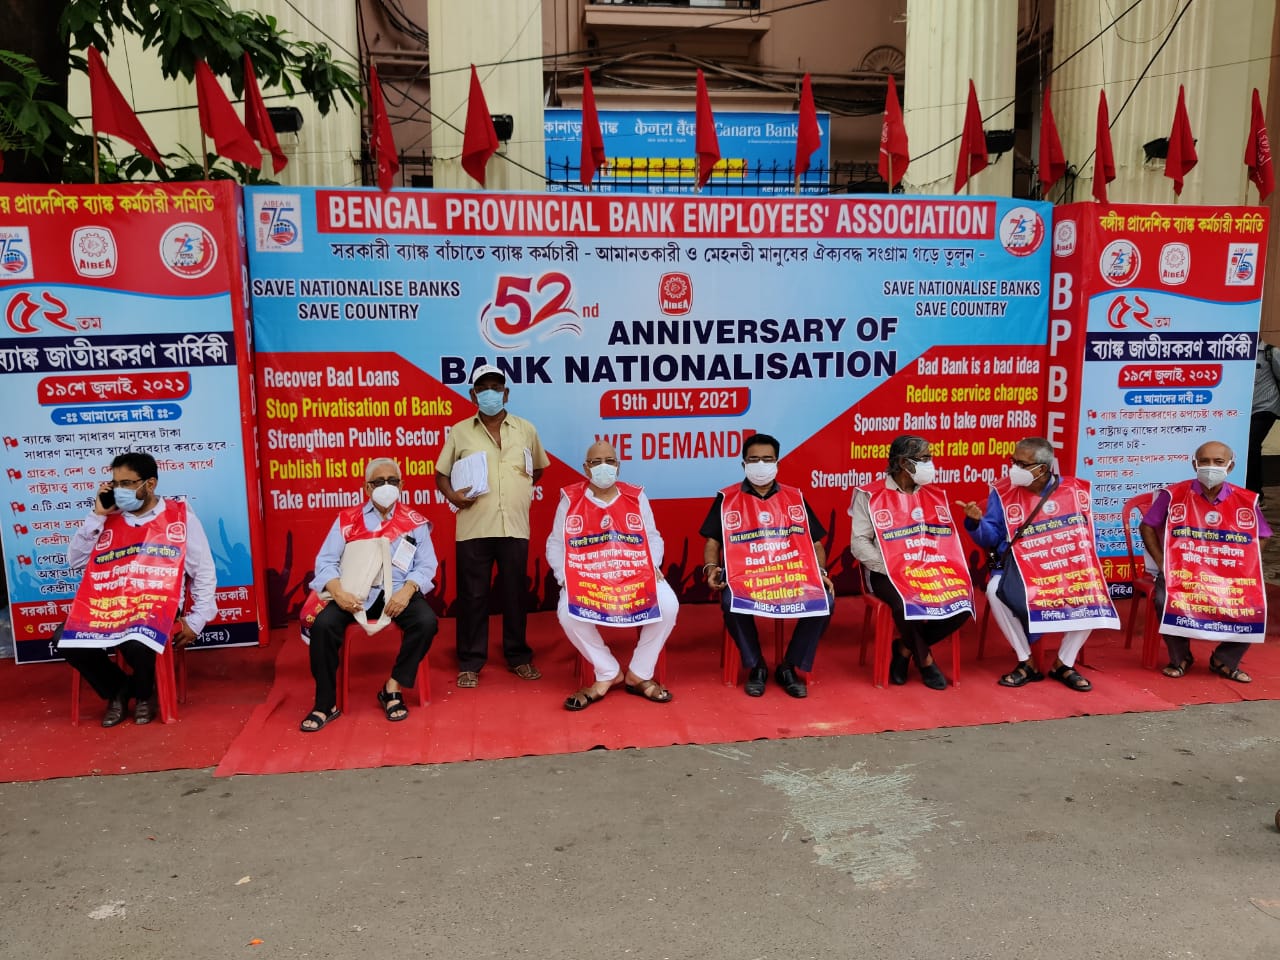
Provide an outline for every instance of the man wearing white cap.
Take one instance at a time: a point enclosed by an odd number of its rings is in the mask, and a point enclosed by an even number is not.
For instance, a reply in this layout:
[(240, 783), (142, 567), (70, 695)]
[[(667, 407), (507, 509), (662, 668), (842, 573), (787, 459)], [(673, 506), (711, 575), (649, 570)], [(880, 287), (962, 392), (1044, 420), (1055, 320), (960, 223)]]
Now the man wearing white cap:
[[(503, 615), (503, 652), (509, 669), (522, 679), (537, 680), (542, 676), (532, 662), (532, 649), (527, 645), (524, 600), (530, 530), (529, 511), (534, 487), (549, 461), (533, 424), (506, 411), (509, 394), (504, 373), (496, 367), (482, 364), (472, 373), (470, 397), (478, 409), (476, 415), (453, 426), (436, 461), (436, 486), (456, 510), (456, 550), (458, 687), (476, 687), (488, 654), (488, 612), (495, 565), (498, 573), (499, 604)], [(475, 453), (484, 453), (488, 492), (470, 497), (471, 485), (456, 490), (451, 479), (456, 463)]]

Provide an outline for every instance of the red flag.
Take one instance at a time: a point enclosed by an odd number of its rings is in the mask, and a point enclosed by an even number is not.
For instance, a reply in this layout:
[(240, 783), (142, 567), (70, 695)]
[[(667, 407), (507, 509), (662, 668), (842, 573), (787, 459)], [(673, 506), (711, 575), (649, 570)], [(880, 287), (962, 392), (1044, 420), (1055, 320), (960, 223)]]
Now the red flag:
[(878, 166), (880, 177), (889, 184), (890, 193), (901, 180), (909, 165), (909, 152), (908, 139), (898, 98), (894, 76), (889, 74), (880, 141)]
[(1049, 87), (1046, 83), (1043, 98), (1039, 153), (1039, 175), (1043, 198), (1047, 196), (1052, 187), (1066, 172), (1066, 162), (1051, 107)]
[(818, 122), (812, 90), (810, 74), (806, 73), (803, 78), (799, 109), (796, 149), (796, 159), (795, 168), (797, 176), (802, 176), (808, 172), (812, 155), (821, 145), (821, 129)]
[(988, 160), (984, 131), (974, 83), (970, 80), (968, 98), (960, 146), (954, 190), (957, 194), (963, 189), (970, 178), (986, 168)]
[(128, 142), (158, 166), (163, 166), (159, 152), (146, 132), (138, 118), (108, 73), (99, 51), (94, 46), (87, 49), (94, 134), (111, 134)]
[(390, 191), (393, 185), (395, 176), (399, 169), (399, 162), (392, 131), (376, 67), (371, 62), (369, 70), (370, 123), (369, 146), (376, 165), (378, 186), (384, 192)]
[(217, 155), (260, 169), (262, 164), (261, 152), (235, 111), (211, 70), (204, 61), (196, 62), (195, 75), (200, 125), (205, 134), (213, 141)]
[(699, 189), (710, 179), (714, 167), (721, 158), (712, 110), (702, 70), (698, 68), (697, 78), (695, 149), (698, 157), (698, 174), (697, 185)]
[(582, 134), (580, 169), (580, 182), (584, 187), (593, 180), (597, 172), (606, 162), (606, 157), (598, 115), (589, 70), (585, 67), (583, 71)]
[(1180, 84), (1173, 125), (1170, 135), (1164, 175), (1173, 181), (1175, 195), (1180, 197), (1186, 174), (1197, 165), (1198, 160), (1186, 110), (1184, 88)]
[(244, 125), (250, 136), (273, 155), (273, 172), (278, 173), (288, 164), (288, 158), (282, 150), (272, 124), (260, 91), (250, 57), (246, 52), (243, 57), (245, 98), (244, 107)]
[(1275, 187), (1275, 176), (1268, 136), (1258, 90), (1254, 87), (1252, 97), (1252, 115), (1250, 131), (1245, 150), (1244, 161), (1248, 169), (1248, 177), (1258, 188), (1260, 202), (1265, 201)]
[(498, 140), (476, 69), (472, 64), (469, 96), (462, 152), (462, 165), (469, 175), (483, 187), (485, 183), (485, 168), (488, 160), (498, 149)]
[(1109, 128), (1109, 112), (1104, 89), (1100, 94), (1097, 118), (1094, 171), (1092, 193), (1096, 200), (1101, 203), (1108, 203), (1107, 185), (1116, 178), (1116, 170)]

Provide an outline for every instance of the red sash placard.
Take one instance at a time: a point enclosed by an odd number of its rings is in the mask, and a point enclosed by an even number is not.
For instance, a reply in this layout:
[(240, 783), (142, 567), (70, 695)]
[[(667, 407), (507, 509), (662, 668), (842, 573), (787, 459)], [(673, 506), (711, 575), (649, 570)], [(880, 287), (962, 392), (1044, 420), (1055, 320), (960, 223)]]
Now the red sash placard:
[[(365, 539), (384, 538), (392, 542), (428, 522), (424, 516), (402, 504), (397, 504), (393, 512), (374, 530), (368, 530), (364, 520), (364, 503), (346, 508), (339, 513), (338, 519), (340, 531), (346, 543)], [(311, 590), (299, 611), (299, 623), (303, 638), (309, 642), (310, 631), (318, 615), (331, 600), (321, 596), (317, 590)]]
[(917, 487), (913, 494), (890, 488), (883, 482), (868, 490), (870, 515), (890, 581), (903, 600), (905, 618), (911, 620), (946, 619), (960, 612), (974, 613), (973, 588), (963, 547), (949, 507), (949, 500), (943, 488), (932, 485)]
[(739, 484), (722, 490), (723, 558), (731, 611), (773, 618), (794, 618), (829, 615), (830, 602), (823, 583), (802, 494), (797, 488), (778, 484), (774, 494), (764, 499), (745, 493)]
[(564, 488), (569, 504), (564, 527), (565, 557), (565, 588), (569, 614), (579, 620), (616, 626), (634, 625), (662, 620), (657, 597), (657, 577), (639, 503), (640, 487), (618, 481), (618, 496), (604, 508), (587, 496), (588, 484), (580, 483)]
[(1191, 479), (1167, 488), (1171, 498), (1164, 539), (1164, 570), (1167, 594), (1161, 629), (1164, 633), (1217, 641), (1263, 642), (1266, 633), (1267, 607), (1256, 506), (1256, 493), (1231, 485), (1223, 498), (1215, 505), (1193, 490)]
[[(1031, 633), (1065, 632), (1089, 629), (1112, 629), (1120, 626), (1095, 549), (1089, 483), (1075, 478), (1062, 476), (1031, 524), (1012, 545), (1011, 554), (1024, 583), (1028, 608), (1028, 625)], [(992, 485), (1003, 505), (1007, 540), (1011, 538), (1035, 511), (1041, 495), (1011, 484), (1006, 477)]]
[(121, 514), (110, 514), (87, 563), (60, 640), (60, 646), (71, 648), (110, 648), (133, 639), (161, 654), (168, 642), (178, 614), (187, 542), (187, 508), (181, 501), (166, 498), (164, 509), (147, 523), (137, 526), (129, 525)]

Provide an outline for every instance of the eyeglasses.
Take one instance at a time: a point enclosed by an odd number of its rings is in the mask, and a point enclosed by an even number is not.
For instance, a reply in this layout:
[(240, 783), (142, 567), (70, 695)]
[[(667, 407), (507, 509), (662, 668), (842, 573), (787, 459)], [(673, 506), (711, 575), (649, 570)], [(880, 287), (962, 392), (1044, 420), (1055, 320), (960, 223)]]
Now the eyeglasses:
[(132, 480), (110, 481), (110, 485), (112, 489), (124, 488), (130, 490), (135, 490), (148, 481), (145, 479), (136, 479)]
[(619, 461), (615, 458), (597, 458), (586, 460), (587, 467), (595, 467), (601, 465), (619, 466)]
[(777, 462), (777, 456), (746, 456), (743, 461), (750, 464), (757, 463), (767, 463), (771, 464)]
[(1025, 469), (1030, 470), (1042, 465), (1040, 462), (1024, 462), (1015, 458), (1011, 458), (1011, 464)]
[(402, 483), (402, 479), (398, 477), (393, 477), (389, 478), (377, 478), (367, 481), (369, 486), (376, 489), (386, 484), (390, 484), (396, 487), (400, 487)]

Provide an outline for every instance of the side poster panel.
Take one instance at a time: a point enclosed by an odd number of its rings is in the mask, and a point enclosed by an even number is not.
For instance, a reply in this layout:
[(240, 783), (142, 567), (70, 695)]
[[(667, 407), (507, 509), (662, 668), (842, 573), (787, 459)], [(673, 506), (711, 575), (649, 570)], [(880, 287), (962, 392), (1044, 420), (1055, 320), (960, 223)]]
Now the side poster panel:
[(1207, 440), (1221, 440), (1238, 453), (1234, 481), (1243, 482), (1269, 214), (1261, 207), (1134, 206), (1081, 203), (1055, 208), (1051, 352), (1062, 357), (1064, 371), (1078, 363), (1078, 381), (1068, 372), (1055, 381), (1056, 358), (1050, 371), (1051, 422), (1060, 423), (1064, 468), (1092, 482), (1098, 545), (1105, 572), (1117, 595), (1128, 595), (1132, 572), (1125, 561), (1124, 504), (1131, 498), (1192, 475), (1191, 456)]
[(272, 622), (283, 623), (300, 606), (319, 545), (339, 508), (362, 499), (364, 465), (372, 456), (395, 455), (403, 465), (406, 499), (431, 517), (441, 566), (434, 602), (445, 612), (453, 596), (453, 517), (435, 492), (435, 460), (450, 426), (476, 412), (468, 397), (470, 371), (486, 361), (509, 371), (510, 410), (536, 424), (552, 462), (535, 493), (527, 603), (531, 609), (554, 608), (558, 592), (541, 556), (561, 487), (577, 480), (586, 449), (596, 437), (611, 439), (620, 454), (622, 478), (646, 487), (666, 542), (668, 580), (679, 595), (702, 601), (700, 525), (715, 491), (741, 478), (742, 439), (757, 430), (778, 436), (784, 449), (780, 478), (805, 490), (828, 534), (826, 545), (840, 590), (857, 583), (847, 552), (851, 489), (883, 473), (888, 444), (898, 433), (919, 433), (936, 442), (939, 481), (958, 497), (979, 498), (1006, 466), (1015, 438), (1043, 432), (1049, 206), (992, 198), (856, 198), (722, 199), (255, 188), (247, 191)]
[(150, 451), (160, 464), (159, 493), (184, 498), (206, 526), (217, 566), (219, 614), (200, 637), (201, 646), (257, 643), (264, 594), (254, 557), (260, 558), (260, 513), (245, 492), (258, 490), (248, 376), (250, 352), (240, 190), (230, 183), (39, 187), (0, 184), (0, 405), (4, 410), (0, 463), (6, 474), (2, 536), (18, 663), (54, 659), (50, 637), (65, 617), (79, 580), (66, 569), (65, 547), (84, 518), (115, 454), (132, 450)]

